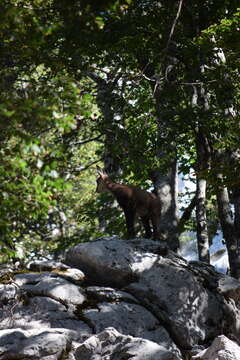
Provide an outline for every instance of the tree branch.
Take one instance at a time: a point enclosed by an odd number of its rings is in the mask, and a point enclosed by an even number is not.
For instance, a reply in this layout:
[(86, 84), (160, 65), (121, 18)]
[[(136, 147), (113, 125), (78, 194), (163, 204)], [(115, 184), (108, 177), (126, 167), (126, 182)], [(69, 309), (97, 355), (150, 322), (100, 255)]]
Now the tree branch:
[(171, 40), (177, 23), (178, 19), (180, 15), (183, 2), (183, 0), (180, 0), (179, 2), (178, 9), (177, 13), (172, 25), (168, 40), (165, 50), (165, 53), (167, 53), (170, 43)]
[(85, 166), (84, 167), (76, 168), (73, 170), (68, 170), (67, 173), (76, 174), (78, 174), (84, 171), (85, 171), (94, 165), (101, 161), (103, 161), (103, 158), (99, 158), (101, 159), (98, 159), (94, 161), (91, 162)]
[(91, 138), (81, 141), (74, 143), (70, 144), (73, 146), (82, 145), (90, 142), (99, 140), (103, 135), (102, 133), (101, 135), (99, 135), (95, 137)]

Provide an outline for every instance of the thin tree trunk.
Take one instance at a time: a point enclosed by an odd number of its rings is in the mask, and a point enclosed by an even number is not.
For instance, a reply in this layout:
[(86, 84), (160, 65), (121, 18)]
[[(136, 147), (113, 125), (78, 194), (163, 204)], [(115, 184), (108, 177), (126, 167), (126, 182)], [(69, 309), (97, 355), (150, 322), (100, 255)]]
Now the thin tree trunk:
[[(238, 238), (236, 232), (233, 216), (230, 204), (228, 191), (226, 187), (219, 185), (217, 191), (217, 199), (219, 215), (221, 225), (224, 238), (225, 239), (228, 252), (230, 271), (231, 276), (235, 277), (240, 280), (240, 255), (238, 243)], [(221, 180), (222, 176), (219, 174), (217, 179)]]
[[(98, 75), (94, 73), (88, 73), (89, 77), (96, 83), (97, 87), (97, 95), (96, 100), (98, 105), (101, 110), (103, 117), (103, 128), (105, 135), (105, 140), (104, 145), (105, 149), (103, 157), (104, 168), (109, 175), (115, 176), (119, 173), (120, 167), (119, 160), (112, 150), (115, 145), (117, 141), (117, 133), (114, 128), (115, 123), (116, 109), (116, 94), (113, 93), (119, 79), (120, 75), (118, 72), (111, 74), (109, 74), (108, 79), (103, 79)], [(103, 201), (101, 205), (101, 209), (98, 216), (99, 230), (104, 233), (108, 232), (109, 223), (110, 223), (108, 214), (116, 207), (116, 203), (113, 197), (109, 197), (108, 201)]]
[(209, 169), (209, 164), (211, 151), (206, 133), (206, 127), (204, 123), (204, 118), (207, 111), (209, 107), (208, 100), (208, 96), (203, 86), (199, 87), (193, 85), (192, 104), (192, 108), (198, 108), (199, 115), (198, 116), (195, 129), (196, 135), (196, 151), (197, 155), (196, 170), (196, 187), (196, 211), (197, 233), (197, 239), (199, 260), (205, 262), (210, 263), (209, 244), (209, 240), (207, 218), (206, 200), (206, 196), (207, 182), (205, 172)]
[[(197, 239), (199, 260), (209, 263), (210, 261), (209, 246), (209, 240), (207, 218), (206, 198), (207, 180), (204, 172), (209, 168), (209, 164), (211, 151), (209, 148), (208, 135), (208, 129), (206, 125), (206, 120), (208, 119), (207, 114), (209, 110), (209, 95), (205, 86), (204, 83), (204, 75), (206, 63), (206, 55), (202, 48), (198, 48), (198, 62), (193, 70), (193, 82), (197, 83), (199, 78), (203, 81), (202, 85), (193, 85), (192, 104), (192, 108), (197, 110), (198, 113), (195, 126), (196, 134), (196, 148), (197, 158), (196, 169), (197, 175), (196, 179), (197, 183), (196, 194), (196, 210), (197, 232)], [(196, 36), (200, 35), (201, 30), (205, 28), (207, 20), (205, 14), (205, 9), (199, 4), (197, 13), (193, 16), (194, 26), (193, 28)]]
[(206, 206), (206, 189), (207, 181), (199, 176), (200, 177), (197, 177), (196, 200), (196, 209), (197, 231), (197, 240), (198, 248), (199, 260), (202, 261), (209, 263), (210, 262), (209, 247), (208, 229), (207, 225)]
[(207, 181), (204, 175), (204, 171), (208, 170), (209, 160), (209, 152), (207, 139), (204, 135), (200, 125), (198, 125), (196, 136), (197, 163), (196, 170), (197, 170), (196, 183), (196, 211), (197, 233), (197, 239), (199, 260), (205, 262), (210, 263), (209, 244), (209, 240), (207, 218), (206, 197)]
[[(240, 160), (240, 150), (238, 149), (239, 150), (234, 150), (230, 151), (230, 157), (229, 166), (232, 171), (232, 175), (235, 180), (236, 178), (236, 184), (234, 180), (234, 183), (231, 189), (232, 191), (232, 201), (234, 208), (234, 224), (236, 233), (238, 238), (240, 243), (240, 186), (238, 178), (238, 172)], [(238, 247), (240, 244), (238, 242)]]
[[(236, 234), (237, 234), (238, 240), (240, 240), (240, 189), (234, 189), (233, 194), (234, 213), (234, 222)], [(240, 245), (238, 242), (238, 246)]]

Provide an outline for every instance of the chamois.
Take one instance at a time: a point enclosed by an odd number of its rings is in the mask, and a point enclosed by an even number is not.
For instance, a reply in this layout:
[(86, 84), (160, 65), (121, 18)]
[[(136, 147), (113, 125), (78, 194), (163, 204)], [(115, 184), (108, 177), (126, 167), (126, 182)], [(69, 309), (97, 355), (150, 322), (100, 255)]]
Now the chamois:
[(127, 233), (127, 238), (133, 238), (136, 236), (134, 228), (135, 217), (140, 217), (142, 221), (145, 231), (145, 238), (151, 238), (152, 234), (150, 222), (151, 221), (153, 229), (153, 237), (155, 240), (159, 239), (159, 225), (161, 210), (161, 206), (159, 198), (154, 194), (144, 190), (132, 185), (127, 185), (116, 183), (111, 180), (106, 172), (97, 167), (98, 176), (97, 181), (97, 185), (96, 192), (100, 193), (102, 192), (109, 191), (113, 194), (121, 208), (123, 209), (126, 221)]

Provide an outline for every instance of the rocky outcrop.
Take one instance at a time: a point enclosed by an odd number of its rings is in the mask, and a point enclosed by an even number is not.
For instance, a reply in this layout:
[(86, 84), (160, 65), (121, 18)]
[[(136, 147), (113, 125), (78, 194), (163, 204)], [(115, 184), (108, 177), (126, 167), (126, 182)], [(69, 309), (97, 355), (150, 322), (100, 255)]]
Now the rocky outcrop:
[(143, 360), (147, 359), (152, 360), (177, 360), (179, 357), (175, 355), (164, 347), (153, 342), (142, 338), (133, 337), (129, 335), (125, 335), (121, 334), (113, 328), (107, 328), (102, 332), (91, 337), (78, 347), (75, 353), (76, 360), (80, 360), (97, 359), (106, 360), (110, 359), (109, 354), (111, 354), (111, 359), (126, 359)]
[(70, 337), (66, 335), (64, 331), (53, 329), (43, 330), (31, 329), (31, 331), (24, 330), (20, 329), (9, 329), (5, 330), (0, 330), (0, 358), (4, 360), (19, 359), (37, 359), (50, 360), (59, 359), (63, 358), (63, 354), (69, 352), (71, 344)]
[(30, 264), (28, 270), (20, 273), (13, 272), (8, 269), (0, 269), (0, 359), (68, 360), (125, 359), (129, 358), (138, 360), (147, 359), (158, 360), (206, 359), (212, 346), (216, 346), (216, 341), (224, 335), (224, 339), (230, 338), (237, 352), (240, 335), (240, 317), (238, 307), (240, 295), (240, 282), (232, 278), (216, 272), (211, 266), (198, 262), (189, 263), (157, 242), (144, 239), (136, 239), (129, 241), (113, 238), (80, 244), (70, 248), (66, 254), (65, 263), (45, 262), (37, 262)]
[(234, 342), (230, 340), (226, 337), (222, 335), (216, 338), (213, 342), (209, 348), (205, 349), (202, 351), (197, 355), (192, 357), (193, 360), (239, 360), (240, 358), (240, 347)]

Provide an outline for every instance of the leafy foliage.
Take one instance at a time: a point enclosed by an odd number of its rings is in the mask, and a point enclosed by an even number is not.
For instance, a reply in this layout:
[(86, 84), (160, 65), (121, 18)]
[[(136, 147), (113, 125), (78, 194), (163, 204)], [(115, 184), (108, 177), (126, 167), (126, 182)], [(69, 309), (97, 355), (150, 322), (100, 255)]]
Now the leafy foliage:
[[(124, 234), (124, 218), (114, 204), (108, 207), (109, 197), (95, 195), (95, 164), (104, 160), (107, 151), (121, 166), (121, 178), (146, 188), (151, 188), (151, 173), (155, 168), (165, 173), (171, 158), (177, 155), (181, 173), (186, 174), (197, 168), (196, 143), (196, 130), (200, 124), (214, 150), (239, 151), (239, 14), (236, 1), (209, 1), (184, 3), (180, 10), (178, 2), (141, 1), (129, 0), (122, 1), (38, 0), (2, 0), (0, 7), (0, 36), (1, 40), (0, 71), (0, 139), (1, 143), (0, 172), (1, 193), (0, 224), (0, 247), (7, 256), (14, 256), (16, 248), (23, 257), (30, 254), (44, 256), (50, 251), (63, 248), (74, 242), (83, 241), (105, 234)], [(239, 167), (226, 160), (221, 165), (224, 169), (224, 182), (231, 188), (239, 185)], [(209, 198), (213, 200), (214, 186), (219, 163), (203, 171), (210, 184)], [(199, 94), (204, 90), (208, 98), (208, 109), (204, 108), (200, 94), (197, 106), (193, 106), (194, 91), (197, 87)], [(211, 201), (209, 211), (217, 217)], [(218, 220), (211, 219), (214, 229)]]

